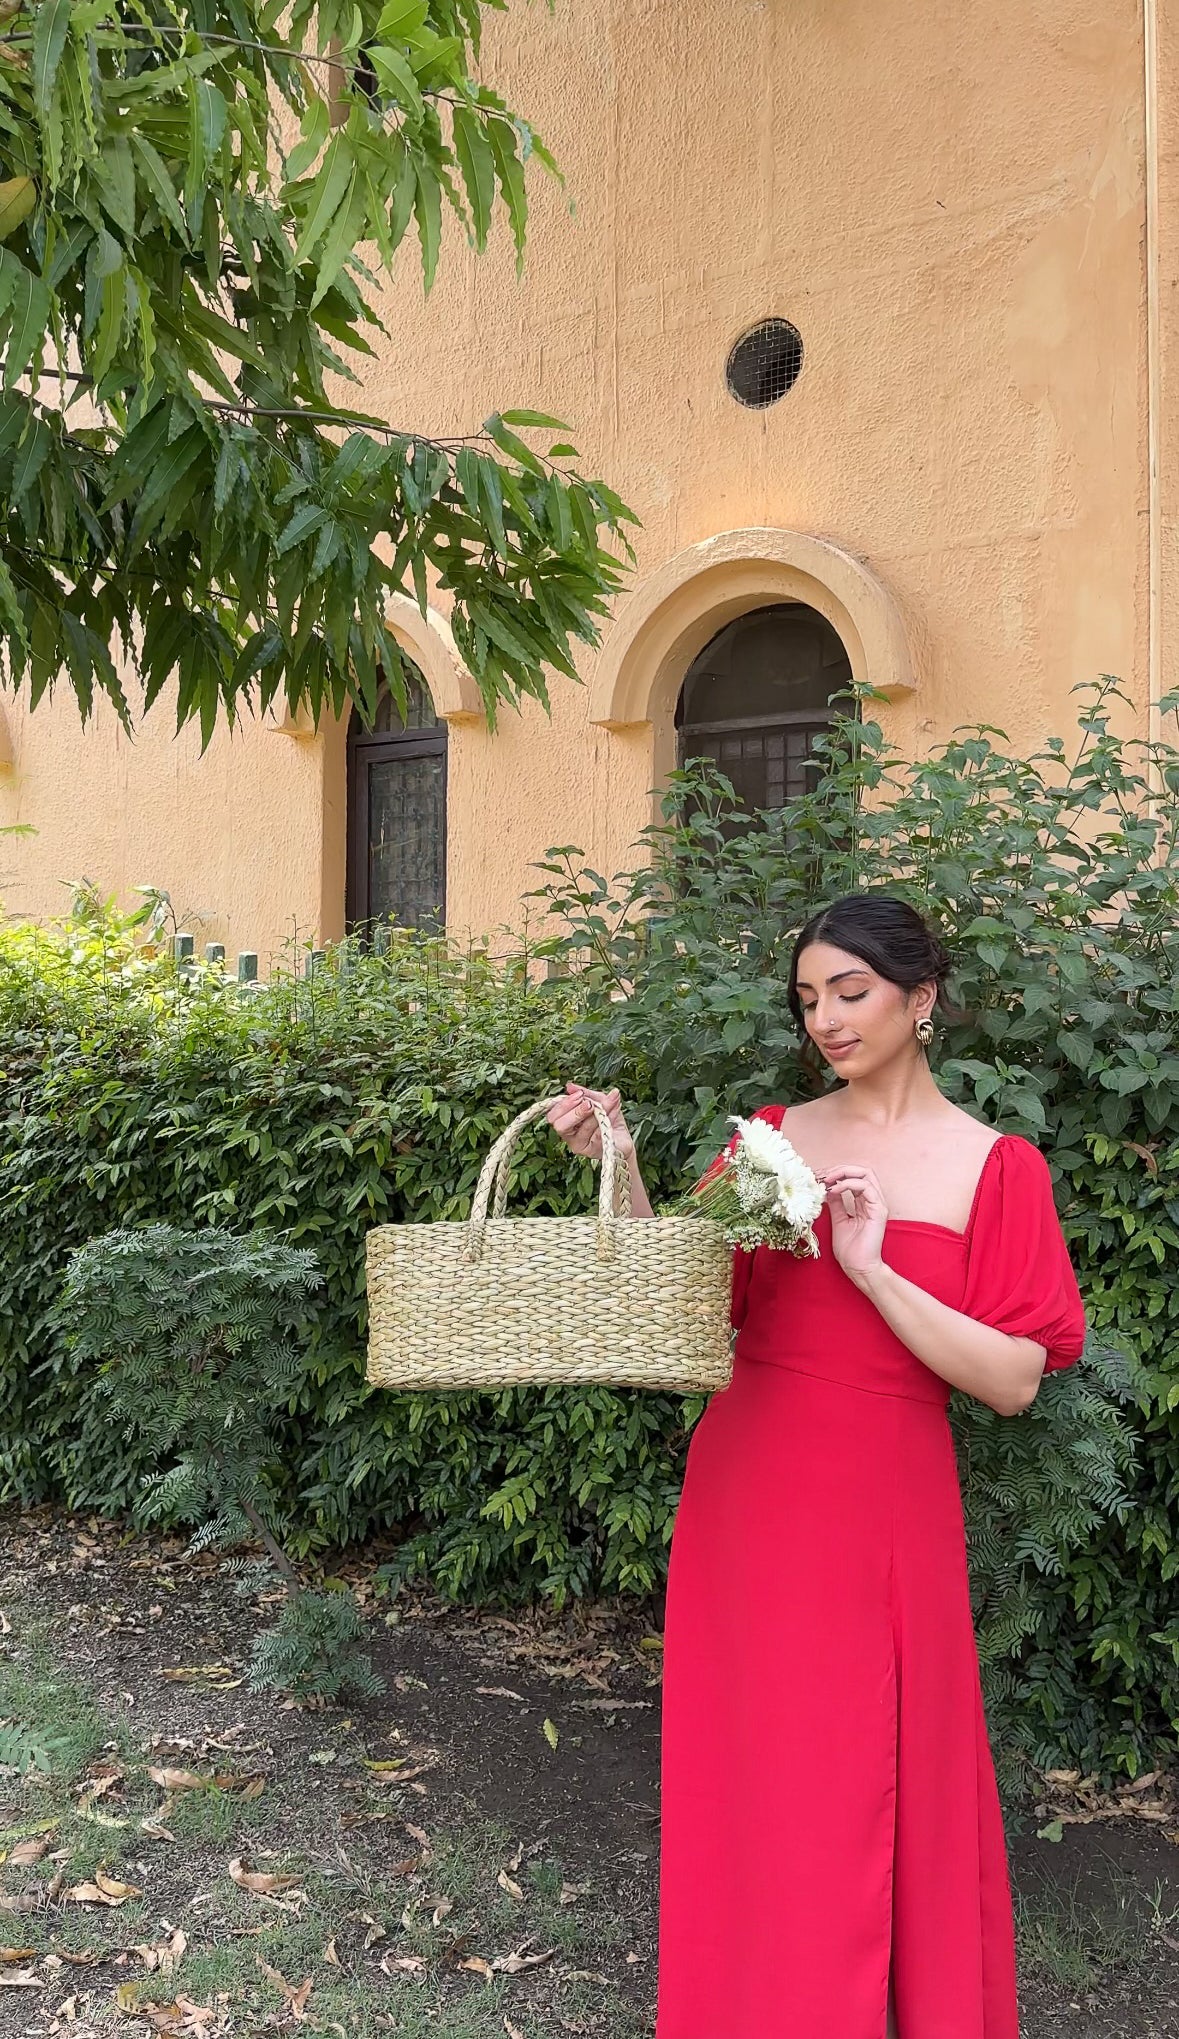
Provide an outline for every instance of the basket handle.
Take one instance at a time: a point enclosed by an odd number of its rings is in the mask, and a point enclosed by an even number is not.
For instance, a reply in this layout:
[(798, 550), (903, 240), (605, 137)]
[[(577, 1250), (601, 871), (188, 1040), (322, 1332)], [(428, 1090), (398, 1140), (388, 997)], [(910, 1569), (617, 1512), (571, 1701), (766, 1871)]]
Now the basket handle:
[[(511, 1150), (524, 1127), (558, 1102), (566, 1101), (563, 1093), (538, 1100), (521, 1112), (501, 1133), (489, 1151), (478, 1178), (468, 1228), (467, 1259), (476, 1260), (482, 1256), (485, 1228), (493, 1182), (495, 1187), (494, 1218), (502, 1217), (505, 1211)], [(594, 1113), (602, 1139), (602, 1161), (597, 1222), (597, 1249), (599, 1258), (612, 1259), (616, 1245), (614, 1202), (617, 1183), (618, 1216), (629, 1219), (631, 1207), (629, 1172), (615, 1146), (609, 1115), (596, 1100), (588, 1100)]]

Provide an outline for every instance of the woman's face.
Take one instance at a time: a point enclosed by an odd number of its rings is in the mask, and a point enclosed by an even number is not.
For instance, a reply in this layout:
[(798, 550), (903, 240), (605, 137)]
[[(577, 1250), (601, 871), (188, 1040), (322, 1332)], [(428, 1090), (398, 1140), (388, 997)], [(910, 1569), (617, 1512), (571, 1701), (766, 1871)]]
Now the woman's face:
[(858, 956), (823, 941), (809, 943), (799, 956), (796, 983), (807, 1032), (834, 1071), (843, 1076), (860, 1077), (878, 1069), (902, 1051), (915, 1049), (915, 1023), (931, 1011), (937, 994), (933, 981), (910, 993), (877, 973)]

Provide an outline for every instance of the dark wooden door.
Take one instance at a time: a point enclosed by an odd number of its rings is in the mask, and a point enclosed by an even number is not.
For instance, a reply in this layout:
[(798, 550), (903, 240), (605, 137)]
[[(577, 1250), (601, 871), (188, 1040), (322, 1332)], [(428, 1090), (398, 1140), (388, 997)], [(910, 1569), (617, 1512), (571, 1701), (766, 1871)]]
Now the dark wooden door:
[(446, 908), (446, 828), (447, 728), (435, 713), (424, 680), (411, 672), (407, 718), (403, 722), (389, 693), (383, 692), (374, 728), (367, 729), (354, 709), (348, 733), (346, 914), (349, 932), (361, 931), (379, 921), (436, 932), (444, 928)]

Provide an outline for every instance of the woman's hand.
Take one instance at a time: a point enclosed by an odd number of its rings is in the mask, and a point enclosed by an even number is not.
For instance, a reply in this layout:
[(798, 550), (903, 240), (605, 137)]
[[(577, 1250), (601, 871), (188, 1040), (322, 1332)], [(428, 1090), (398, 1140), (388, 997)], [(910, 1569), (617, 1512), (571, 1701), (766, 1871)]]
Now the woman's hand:
[[(832, 1244), (836, 1260), (851, 1279), (855, 1280), (880, 1265), (888, 1211), (876, 1173), (865, 1165), (846, 1164), (816, 1171), (826, 1188), (832, 1228)], [(853, 1200), (853, 1211), (849, 1216), (844, 1201), (845, 1191)]]
[(596, 1091), (570, 1081), (565, 1085), (566, 1097), (551, 1105), (545, 1117), (573, 1153), (600, 1161), (602, 1157), (601, 1134), (589, 1100), (597, 1101), (605, 1110), (609, 1119), (616, 1149), (625, 1162), (634, 1152), (634, 1141), (623, 1116), (618, 1089), (605, 1092)]

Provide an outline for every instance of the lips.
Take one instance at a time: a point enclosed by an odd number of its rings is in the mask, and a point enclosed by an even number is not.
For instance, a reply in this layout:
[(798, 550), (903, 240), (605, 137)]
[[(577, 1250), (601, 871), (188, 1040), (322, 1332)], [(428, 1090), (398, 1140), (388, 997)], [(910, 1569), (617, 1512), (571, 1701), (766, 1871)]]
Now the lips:
[(851, 1040), (846, 1042), (836, 1043), (823, 1043), (825, 1052), (837, 1054), (844, 1052), (859, 1044), (858, 1040)]

